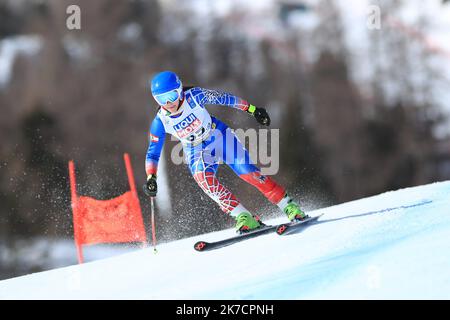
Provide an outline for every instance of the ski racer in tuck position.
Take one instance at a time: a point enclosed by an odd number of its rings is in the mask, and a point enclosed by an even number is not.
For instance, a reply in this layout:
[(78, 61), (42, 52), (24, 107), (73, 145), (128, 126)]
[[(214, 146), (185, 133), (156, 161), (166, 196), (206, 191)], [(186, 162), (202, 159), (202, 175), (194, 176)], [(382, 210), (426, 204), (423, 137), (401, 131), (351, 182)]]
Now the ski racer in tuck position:
[(288, 195), (285, 189), (268, 176), (263, 175), (258, 167), (251, 163), (248, 152), (228, 126), (218, 119), (210, 115), (205, 106), (209, 104), (216, 105), (222, 105), (241, 110), (254, 117), (261, 124), (268, 126), (270, 122), (269, 116), (264, 108), (258, 108), (238, 97), (228, 93), (197, 87), (183, 87), (182, 82), (176, 74), (170, 71), (165, 71), (155, 75), (151, 82), (151, 89), (152, 95), (160, 107), (150, 126), (149, 141), (145, 165), (147, 180), (143, 187), (145, 193), (151, 197), (155, 197), (157, 193), (157, 168), (166, 133), (171, 134), (181, 141), (188, 166), (193, 177), (202, 190), (220, 206), (221, 210), (235, 219), (237, 232), (242, 234), (258, 228), (264, 225), (257, 216), (252, 215), (236, 197), (220, 183), (216, 176), (220, 161), (225, 163), (242, 179), (255, 187), (272, 203), (278, 206), (287, 216), (290, 221), (302, 221), (308, 217), (300, 208), (298, 204)]

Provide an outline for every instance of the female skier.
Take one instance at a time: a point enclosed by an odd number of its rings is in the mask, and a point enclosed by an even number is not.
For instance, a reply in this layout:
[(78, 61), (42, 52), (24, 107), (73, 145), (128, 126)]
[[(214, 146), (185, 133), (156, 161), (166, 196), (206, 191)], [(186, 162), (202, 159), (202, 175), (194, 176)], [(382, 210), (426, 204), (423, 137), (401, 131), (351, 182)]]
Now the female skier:
[(291, 221), (297, 220), (301, 221), (308, 217), (300, 208), (298, 204), (286, 193), (285, 189), (269, 177), (261, 174), (260, 169), (251, 162), (248, 152), (227, 125), (218, 119), (210, 115), (205, 106), (209, 104), (223, 105), (243, 111), (255, 117), (258, 122), (266, 126), (270, 125), (270, 119), (265, 109), (255, 107), (244, 100), (231, 94), (198, 87), (183, 87), (181, 81), (177, 75), (170, 71), (165, 71), (155, 75), (151, 82), (151, 89), (152, 95), (160, 107), (150, 126), (149, 145), (146, 157), (145, 168), (147, 176), (147, 182), (143, 187), (144, 191), (148, 196), (155, 197), (157, 193), (157, 167), (166, 133), (171, 134), (181, 141), (188, 166), (193, 177), (202, 190), (217, 203), (224, 212), (236, 219), (236, 232), (245, 233), (264, 225), (257, 216), (253, 216), (230, 191), (221, 184), (215, 175), (221, 161), (225, 163), (242, 179), (255, 187), (271, 202), (279, 207)]

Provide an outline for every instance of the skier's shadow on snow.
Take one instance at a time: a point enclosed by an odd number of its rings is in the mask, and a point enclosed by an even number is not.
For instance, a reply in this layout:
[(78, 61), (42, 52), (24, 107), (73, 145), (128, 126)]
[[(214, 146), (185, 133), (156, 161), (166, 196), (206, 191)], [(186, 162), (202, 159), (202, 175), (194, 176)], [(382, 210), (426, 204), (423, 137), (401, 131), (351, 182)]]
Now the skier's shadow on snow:
[(393, 211), (401, 209), (405, 209), (415, 207), (422, 206), (428, 204), (432, 202), (432, 200), (424, 200), (422, 202), (410, 205), (402, 206), (387, 208), (379, 210), (367, 212), (362, 213), (343, 217), (339, 218), (315, 221), (310, 223), (305, 224), (305, 228), (301, 228), (293, 232), (289, 233), (290, 234), (288, 235), (301, 233), (303, 231), (309, 226), (311, 225), (315, 225), (332, 222), (342, 220), (361, 217)]
[(311, 223), (314, 224), (318, 224), (331, 222), (348, 219), (352, 218), (356, 218), (366, 216), (382, 213), (387, 212), (393, 211), (401, 209), (405, 209), (415, 207), (422, 206), (428, 204), (432, 202), (432, 200), (424, 200), (422, 202), (410, 205), (402, 206), (387, 208), (379, 210), (362, 213), (333, 219), (329, 219), (320, 221), (321, 220)]

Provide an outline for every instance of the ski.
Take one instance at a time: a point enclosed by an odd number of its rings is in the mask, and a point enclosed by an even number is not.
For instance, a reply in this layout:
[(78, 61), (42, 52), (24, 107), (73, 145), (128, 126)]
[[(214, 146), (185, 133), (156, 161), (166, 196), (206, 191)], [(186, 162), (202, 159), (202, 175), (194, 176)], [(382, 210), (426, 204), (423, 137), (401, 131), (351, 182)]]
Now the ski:
[(239, 242), (253, 238), (270, 233), (276, 230), (279, 225), (267, 225), (260, 228), (250, 232), (221, 240), (214, 242), (199, 241), (194, 244), (194, 249), (198, 251), (207, 251), (216, 249), (231, 245), (235, 243)]
[(324, 214), (313, 217), (308, 218), (300, 222), (293, 222), (275, 225), (267, 225), (253, 231), (232, 237), (217, 241), (213, 242), (199, 241), (194, 244), (194, 249), (197, 251), (207, 251), (216, 249), (224, 247), (243, 241), (270, 233), (274, 231), (280, 235), (290, 234), (298, 230), (300, 226), (307, 224), (308, 222), (312, 222), (316, 220)]
[(279, 235), (285, 235), (292, 234), (297, 232), (303, 227), (307, 224), (313, 222), (317, 220), (322, 216), (323, 216), (323, 213), (317, 216), (311, 217), (310, 217), (302, 221), (296, 222), (292, 222), (284, 224), (278, 225), (276, 228), (276, 233)]

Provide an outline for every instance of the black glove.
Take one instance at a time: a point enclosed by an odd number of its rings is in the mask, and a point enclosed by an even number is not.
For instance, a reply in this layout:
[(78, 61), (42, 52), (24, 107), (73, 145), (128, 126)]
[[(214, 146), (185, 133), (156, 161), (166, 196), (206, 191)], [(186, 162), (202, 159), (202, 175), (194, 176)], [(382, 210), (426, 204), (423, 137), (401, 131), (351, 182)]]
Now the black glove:
[(152, 175), (152, 174), (148, 176), (146, 184), (143, 185), (143, 190), (146, 195), (150, 197), (155, 197), (157, 193), (157, 188), (156, 175)]
[(260, 124), (268, 126), (270, 125), (270, 118), (268, 114), (264, 108), (258, 108), (252, 105), (249, 106), (248, 112), (253, 115)]

